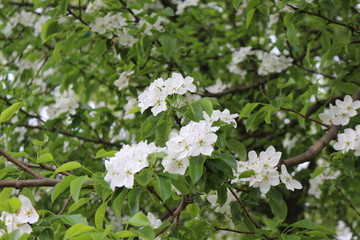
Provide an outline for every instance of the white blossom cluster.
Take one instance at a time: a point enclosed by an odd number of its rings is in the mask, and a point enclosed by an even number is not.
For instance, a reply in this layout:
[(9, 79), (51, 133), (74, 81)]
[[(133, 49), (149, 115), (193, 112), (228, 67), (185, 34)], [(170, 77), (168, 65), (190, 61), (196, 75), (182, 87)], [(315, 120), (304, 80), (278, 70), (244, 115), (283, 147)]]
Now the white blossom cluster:
[(310, 187), (308, 193), (318, 199), (320, 199), (321, 193), (321, 191), (320, 186), (327, 180), (331, 180), (335, 179), (341, 174), (339, 170), (335, 171), (335, 172), (330, 170), (332, 169), (328, 168), (327, 168), (320, 174), (314, 178), (310, 179), (309, 181)]
[(270, 73), (279, 73), (291, 66), (293, 61), (291, 58), (287, 58), (283, 56), (278, 56), (274, 54), (270, 53), (263, 52), (260, 56), (261, 60), (262, 60), (258, 69), (258, 74), (261, 75), (266, 75)]
[(339, 100), (335, 100), (335, 106), (331, 104), (330, 103), (330, 108), (325, 110), (323, 113), (319, 114), (320, 119), (326, 124), (331, 125), (340, 125), (344, 126), (348, 124), (350, 120), (350, 118), (357, 115), (357, 109), (360, 108), (360, 100), (354, 101), (350, 95), (346, 95), (343, 101)]
[(350, 150), (355, 150), (354, 155), (356, 156), (360, 156), (360, 125), (355, 126), (355, 130), (350, 128), (345, 129), (344, 132), (337, 135), (337, 142), (333, 145), (334, 149), (338, 151), (342, 151), (342, 153), (346, 153)]
[(42, 26), (50, 17), (49, 16), (45, 16), (43, 15), (38, 18), (38, 17), (35, 13), (22, 10), (21, 12), (17, 12), (10, 18), (9, 19), (6, 26), (2, 30), (2, 32), (6, 35), (10, 35), (12, 31), (12, 30), (16, 25), (20, 24), (24, 26), (34, 28), (34, 36), (38, 36), (41, 32)]
[(167, 155), (163, 159), (162, 163), (165, 172), (184, 175), (189, 165), (189, 157), (198, 156), (201, 154), (210, 157), (214, 149), (212, 145), (216, 142), (218, 136), (214, 133), (220, 128), (212, 126), (213, 122), (220, 121), (236, 126), (235, 118), (238, 117), (238, 114), (230, 114), (230, 110), (226, 109), (224, 111), (214, 110), (210, 116), (203, 111), (204, 120), (197, 122), (190, 121), (188, 124), (180, 129), (179, 133), (175, 133), (167, 142), (165, 151)]
[(280, 184), (280, 180), (284, 183), (287, 189), (294, 191), (294, 189), (301, 189), (302, 187), (301, 183), (291, 177), (292, 176), (288, 173), (285, 165), (281, 165), (281, 172), (280, 176), (277, 167), (277, 166), (281, 157), (282, 152), (277, 152), (273, 146), (269, 146), (266, 151), (260, 152), (259, 157), (255, 151), (250, 151), (248, 154), (248, 161), (238, 161), (238, 167), (237, 171), (234, 175), (238, 176), (245, 171), (253, 170), (254, 174), (249, 177), (245, 178), (238, 178), (234, 181), (249, 182), (249, 186), (255, 187), (259, 187), (262, 193), (267, 193), (270, 189), (271, 186), (275, 186)]
[[(164, 18), (159, 16), (155, 22), (155, 23), (152, 24), (147, 21), (143, 18), (140, 19), (139, 23), (139, 27), (140, 29), (144, 27), (144, 33), (149, 36), (152, 36), (152, 30), (155, 30), (161, 32), (164, 30), (163, 25), (169, 22)], [(150, 15), (150, 17), (154, 17), (155, 15), (154, 13)]]
[(218, 93), (223, 91), (224, 90), (229, 87), (229, 84), (225, 84), (219, 79), (217, 79), (215, 84), (207, 87), (206, 86), (205, 90), (211, 93)]
[(100, 10), (107, 7), (107, 5), (101, 0), (95, 0), (94, 2), (90, 2), (87, 7), (85, 11), (87, 13), (92, 13), (96, 11)]
[(75, 114), (76, 113), (76, 109), (79, 105), (77, 102), (75, 92), (71, 89), (71, 85), (70, 88), (61, 93), (59, 87), (56, 87), (53, 94), (55, 97), (55, 104), (51, 105), (48, 109), (47, 112), (50, 119), (53, 119), (57, 117), (63, 113), (68, 112), (71, 114)]
[(137, 106), (138, 104), (137, 98), (131, 97), (132, 96), (127, 96), (126, 98), (127, 102), (124, 106), (125, 113), (124, 114), (124, 119), (133, 119), (135, 118), (135, 114), (134, 113), (130, 113), (130, 109), (131, 110)]
[(248, 55), (251, 55), (255, 52), (251, 51), (252, 47), (242, 47), (232, 53), (232, 59), (230, 65), (228, 66), (228, 70), (232, 73), (239, 75), (243, 78), (246, 74), (246, 71), (240, 68), (239, 68), (238, 64), (244, 61)]
[[(0, 219), (5, 225), (6, 227), (6, 233), (10, 233), (16, 230), (19, 230), (19, 235), (22, 235), (26, 233), (29, 234), (32, 232), (32, 227), (28, 224), (32, 224), (35, 223), (39, 220), (39, 216), (37, 212), (33, 206), (29, 198), (23, 195), (21, 195), (17, 198), (21, 201), (21, 206), (19, 210), (15, 213), (2, 212)], [(5, 230), (0, 230), (0, 238), (5, 232)]]
[(155, 116), (159, 113), (163, 111), (167, 110), (166, 97), (173, 94), (177, 94), (182, 95), (186, 93), (187, 91), (192, 92), (196, 92), (196, 87), (193, 83), (194, 79), (191, 77), (187, 77), (183, 78), (183, 76), (179, 73), (173, 73), (171, 77), (164, 81), (163, 78), (158, 78), (147, 87), (138, 97), (139, 101), (139, 107), (141, 107), (141, 113), (143, 113), (147, 108), (152, 107), (151, 111)]
[(114, 81), (114, 84), (118, 89), (120, 91), (129, 85), (130, 76), (135, 72), (133, 71), (125, 71), (120, 74), (118, 79)]
[(116, 153), (115, 156), (105, 161), (105, 165), (107, 172), (106, 176), (104, 177), (105, 181), (110, 182), (110, 186), (113, 190), (117, 187), (121, 187), (132, 188), (134, 183), (134, 175), (143, 169), (149, 166), (149, 163), (147, 159), (148, 155), (154, 153), (162, 151), (162, 148), (156, 147), (154, 143), (146, 144), (148, 143), (142, 141), (137, 144), (129, 145), (124, 145), (119, 152)]
[(197, 6), (199, 2), (199, 0), (187, 0), (183, 1), (178, 1), (176, 14), (179, 15), (183, 13), (184, 13), (185, 9), (188, 7), (193, 6)]

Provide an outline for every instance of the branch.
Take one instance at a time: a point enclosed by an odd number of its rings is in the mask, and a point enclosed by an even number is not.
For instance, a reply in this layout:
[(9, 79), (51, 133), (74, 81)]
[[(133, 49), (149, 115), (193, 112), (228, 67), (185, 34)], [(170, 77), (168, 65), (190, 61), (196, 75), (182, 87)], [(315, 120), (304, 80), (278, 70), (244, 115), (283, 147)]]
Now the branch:
[(347, 28), (353, 31), (354, 32), (360, 32), (354, 26), (348, 25), (342, 22), (337, 21), (321, 15), (316, 13), (311, 12), (304, 10), (300, 10), (300, 9), (289, 4), (287, 4), (289, 7), (297, 11), (299, 10), (299, 12), (314, 16), (321, 18), (325, 20), (329, 23), (330, 23), (342, 26)]
[(21, 180), (0, 180), (0, 188), (8, 187), (12, 187), (18, 189), (26, 187), (37, 187), (50, 186), (54, 186), (60, 182), (62, 180), (56, 179), (42, 178), (44, 179)]
[(132, 11), (133, 10), (127, 7), (127, 3), (123, 0), (119, 0), (119, 2), (124, 6), (124, 10), (125, 9), (135, 18), (136, 22), (140, 22), (138, 21), (140, 20), (138, 16), (136, 16), (136, 14)]
[(71, 15), (76, 19), (77, 19), (82, 23), (87, 26), (89, 26), (89, 24), (84, 21), (81, 17), (81, 16), (82, 15), (78, 16), (73, 12), (72, 11), (69, 7), (68, 9), (67, 9), (70, 15)]
[(232, 229), (226, 228), (215, 227), (216, 230), (219, 230), (233, 232), (243, 234), (255, 234), (255, 232), (250, 232), (240, 231)]
[[(331, 126), (327, 132), (318, 140), (305, 152), (301, 154), (294, 157), (283, 160), (280, 161), (278, 166), (281, 166), (281, 164), (285, 164), (287, 166), (291, 166), (299, 164), (314, 159), (327, 144), (333, 139), (337, 136), (339, 130), (340, 130), (341, 126), (335, 125), (331, 125)], [(351, 97), (355, 100), (360, 99), (360, 88), (359, 87)]]
[(160, 201), (167, 210), (172, 217), (174, 215), (174, 213), (167, 205), (162, 199), (156, 192), (153, 187), (147, 187), (147, 190), (151, 193), (159, 200), (160, 200)]
[[(66, 136), (73, 137), (77, 138), (86, 142), (91, 142), (97, 144), (102, 144), (121, 148), (123, 145), (124, 144), (115, 143), (107, 141), (104, 141), (100, 139), (94, 139), (81, 136), (75, 134), (67, 131), (65, 130), (60, 130), (59, 133)], [(5, 122), (1, 124), (8, 125), (14, 125), (32, 129), (37, 129), (46, 131), (51, 132), (57, 132), (58, 130), (57, 128), (53, 127), (49, 129), (41, 126), (37, 126), (28, 124), (16, 124)]]
[[(30, 168), (37, 168), (44, 169), (46, 170), (55, 172), (56, 170), (55, 168), (41, 164), (35, 164), (31, 163), (23, 162), (23, 164)], [(58, 173), (66, 176), (68, 176), (72, 175), (71, 173), (67, 172), (60, 172)]]
[(279, 75), (280, 74), (276, 74), (272, 76), (271, 75), (270, 79), (263, 79), (249, 86), (245, 86), (230, 88), (218, 93), (213, 93), (207, 92), (200, 94), (203, 97), (220, 97), (228, 94), (232, 94), (235, 93), (252, 89), (264, 84), (270, 80), (271, 80), (278, 77)]
[(4, 151), (5, 150), (0, 149), (0, 155), (4, 156), (7, 160), (11, 162), (15, 165), (20, 168), (34, 177), (38, 179), (44, 179), (45, 177), (40, 175), (40, 174), (28, 167), (21, 161), (13, 157)]
[(290, 109), (286, 108), (280, 107), (280, 109), (286, 111), (291, 112), (305, 119), (316, 123), (327, 128), (328, 130), (330, 127), (330, 125), (328, 125), (313, 119), (307, 116), (295, 111), (295, 110)]
[(63, 207), (59, 212), (58, 215), (62, 215), (65, 211), (68, 206), (69, 205), (72, 198), (72, 195), (70, 194), (66, 201), (64, 206)]
[(358, 216), (359, 217), (360, 217), (360, 213), (356, 208), (355, 206), (349, 198), (342, 192), (340, 187), (338, 186), (336, 186), (336, 190), (341, 194), (343, 198), (350, 206)]
[[(174, 221), (180, 214), (185, 208), (188, 204), (192, 202), (188, 197), (184, 196), (182, 196), (181, 202), (179, 204), (177, 208), (174, 212), (173, 215), (169, 217), (168, 221), (172, 224)], [(156, 232), (155, 237), (159, 236), (160, 235), (168, 229), (171, 225), (169, 225), (160, 230), (161, 231)]]

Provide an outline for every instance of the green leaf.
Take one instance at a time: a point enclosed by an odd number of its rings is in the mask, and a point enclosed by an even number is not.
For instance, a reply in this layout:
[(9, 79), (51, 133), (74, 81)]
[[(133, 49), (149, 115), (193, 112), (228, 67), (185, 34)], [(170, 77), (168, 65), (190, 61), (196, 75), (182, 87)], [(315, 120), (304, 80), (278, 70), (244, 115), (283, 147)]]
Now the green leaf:
[(81, 215), (80, 214), (77, 214), (73, 215), (60, 215), (62, 221), (67, 224), (71, 226), (76, 225), (74, 224), (79, 224), (88, 225), (87, 219)]
[(169, 35), (161, 35), (159, 39), (162, 47), (162, 51), (165, 58), (169, 60), (173, 54), (174, 52), (177, 48), (177, 40), (173, 37)]
[(246, 19), (246, 28), (248, 29), (254, 14), (256, 10), (254, 7), (252, 10), (251, 8), (248, 12), (247, 10)]
[(281, 234), (281, 239), (284, 240), (301, 240), (301, 237), (294, 235), (289, 235)]
[(57, 197), (70, 186), (70, 183), (77, 177), (75, 176), (67, 176), (57, 184), (55, 186), (51, 194), (51, 201), (54, 202)]
[(127, 221), (124, 223), (132, 224), (130, 225), (137, 226), (151, 226), (151, 224), (148, 219), (142, 212), (138, 212)]
[(153, 229), (149, 226), (145, 226), (145, 227), (138, 229), (140, 230), (132, 229), (131, 231), (136, 234), (136, 235), (148, 240), (153, 240), (155, 238), (155, 234)]
[(233, 2), (232, 3), (234, 8), (237, 9), (240, 5), (242, 1), (243, 0), (233, 0)]
[(236, 171), (237, 169), (237, 162), (233, 155), (225, 153), (216, 153), (213, 155), (221, 159), (222, 160), (234, 170)]
[(189, 167), (190, 178), (191, 178), (193, 183), (196, 183), (201, 177), (203, 173), (203, 165), (205, 161), (206, 158), (203, 156), (198, 156), (196, 157), (191, 157), (189, 161), (190, 162)]
[(22, 204), (20, 200), (16, 197), (11, 197), (11, 198), (4, 201), (5, 202), (0, 202), (0, 212), (3, 212), (16, 213), (16, 211), (20, 208)]
[(138, 184), (142, 186), (147, 186), (150, 180), (151, 180), (152, 174), (153, 172), (148, 169), (145, 169), (140, 172), (140, 173), (135, 175), (135, 179)]
[(246, 160), (247, 158), (247, 151), (245, 145), (238, 141), (234, 139), (228, 139), (227, 142), (227, 146), (229, 149), (237, 154), (240, 160)]
[(163, 112), (161, 117), (157, 124), (156, 132), (155, 133), (155, 141), (156, 145), (163, 147), (164, 147), (166, 143), (169, 138), (170, 133), (172, 128), (173, 123), (172, 116), (167, 112)]
[(81, 207), (88, 202), (90, 202), (88, 201), (92, 199), (90, 198), (83, 198), (79, 199), (76, 203), (75, 201), (70, 207), (69, 206), (68, 213), (71, 213)]
[(115, 214), (116, 219), (119, 220), (121, 219), (121, 215), (123, 203), (128, 192), (126, 188), (124, 188), (117, 196), (114, 200), (112, 204), (113, 209)]
[(311, 174), (311, 178), (313, 179), (325, 171), (328, 167), (320, 167), (316, 169), (315, 169), (313, 173)]
[(202, 98), (199, 100), (195, 102), (201, 104), (203, 110), (204, 110), (210, 117), (213, 111), (213, 104), (209, 98)]
[(335, 84), (336, 89), (347, 94), (352, 94), (355, 90), (356, 89), (360, 86), (359, 85), (352, 83), (343, 82), (339, 82)]
[(261, 2), (260, 0), (249, 0), (247, 5), (246, 8), (246, 12), (250, 11), (249, 10), (254, 8), (258, 6)]
[(253, 170), (249, 170), (242, 172), (239, 176), (238, 178), (247, 178), (255, 174), (255, 171)]
[(163, 15), (170, 16), (174, 16), (175, 15), (173, 9), (169, 7), (164, 8), (166, 9), (161, 10), (161, 12)]
[(315, 229), (316, 227), (315, 223), (308, 219), (303, 219), (301, 220), (296, 222), (290, 225), (292, 227), (298, 228)]
[(300, 45), (300, 42), (296, 34), (297, 32), (294, 25), (290, 22), (287, 26), (287, 37), (290, 43), (296, 46)]
[(115, 155), (115, 153), (119, 152), (117, 151), (113, 151), (107, 152), (106, 150), (102, 149), (98, 151), (95, 156), (96, 159), (101, 158), (110, 157), (114, 157)]
[(58, 2), (57, 10), (56, 14), (59, 15), (66, 15), (69, 2), (69, 0), (61, 0), (59, 4)]
[(70, 239), (76, 236), (82, 235), (82, 234), (90, 232), (94, 232), (95, 230), (95, 228), (94, 227), (79, 223), (78, 223), (74, 225), (67, 230), (64, 237), (64, 240)]
[(41, 35), (42, 41), (43, 39), (42, 43), (44, 43), (51, 39), (51, 37), (53, 37), (56, 35), (54, 34), (57, 24), (56, 20), (52, 18), (49, 18), (42, 26)]
[(61, 166), (57, 168), (55, 172), (57, 173), (62, 172), (63, 172), (79, 168), (81, 167), (81, 164), (77, 162), (67, 162), (69, 163), (65, 163), (61, 165)]
[(142, 107), (137, 106), (133, 108), (129, 111), (129, 114), (140, 112), (141, 108)]
[(73, 199), (76, 203), (78, 201), (81, 188), (84, 182), (87, 178), (87, 176), (80, 176), (82, 177), (78, 177), (71, 182), (70, 187), (70, 191)]
[(5, 110), (3, 111), (2, 112), (0, 116), (0, 122), (4, 122), (9, 120), (23, 105), (23, 102), (18, 102), (13, 104)]
[(116, 236), (120, 239), (131, 238), (137, 236), (137, 235), (132, 232), (128, 230), (123, 230), (118, 232), (117, 231)]
[(46, 153), (42, 155), (35, 161), (38, 163), (44, 163), (54, 161), (54, 159), (51, 153)]
[(239, 120), (243, 118), (248, 117), (251, 113), (256, 107), (256, 106), (260, 104), (258, 103), (247, 103), (241, 111), (240, 110)]
[(100, 206), (96, 211), (95, 216), (95, 224), (96, 228), (100, 229), (103, 228), (103, 224), (106, 210), (107, 204), (107, 202), (103, 202)]
[(273, 189), (272, 189), (265, 195), (267, 195), (271, 210), (275, 217), (279, 218), (277, 219), (285, 220), (287, 216), (288, 209), (286, 204), (282, 197), (281, 193)]
[(342, 161), (344, 168), (345, 172), (348, 176), (352, 177), (354, 176), (355, 166), (355, 162), (357, 158), (353, 155), (347, 154), (342, 160)]
[(157, 176), (159, 180), (160, 188), (161, 192), (161, 196), (163, 201), (164, 202), (169, 199), (172, 193), (172, 189), (171, 180), (170, 178), (159, 175), (157, 175)]

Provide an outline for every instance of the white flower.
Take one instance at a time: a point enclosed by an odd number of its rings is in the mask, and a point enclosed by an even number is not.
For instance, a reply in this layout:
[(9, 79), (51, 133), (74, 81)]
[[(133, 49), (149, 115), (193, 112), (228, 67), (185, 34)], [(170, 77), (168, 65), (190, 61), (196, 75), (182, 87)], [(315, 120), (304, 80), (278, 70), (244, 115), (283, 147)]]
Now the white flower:
[(262, 61), (258, 69), (258, 74), (261, 75), (266, 75), (270, 73), (276, 72), (279, 73), (291, 66), (292, 59), (281, 56), (279, 57), (271, 53), (264, 53), (262, 57)]
[(109, 15), (107, 15), (103, 17), (98, 17), (95, 19), (95, 23), (91, 24), (90, 25), (91, 31), (96, 32), (100, 34), (104, 34), (105, 33), (110, 29), (112, 25), (111, 23), (111, 19)]
[(22, 204), (22, 205), (17, 214), (17, 218), (18, 218), (20, 222), (25, 223), (34, 223), (38, 221), (39, 220), (39, 216), (37, 212), (34, 207), (33, 207), (31, 202), (30, 199), (23, 195), (21, 195), (18, 197)]
[(50, 120), (57, 117), (63, 113), (68, 112), (71, 114), (75, 114), (76, 113), (76, 109), (79, 105), (77, 102), (75, 92), (71, 89), (71, 85), (70, 88), (62, 93), (60, 93), (59, 87), (56, 87), (53, 93), (56, 102), (48, 108), (47, 112), (49, 116)]
[(224, 109), (222, 113), (221, 111), (220, 120), (228, 124), (234, 124), (234, 127), (237, 127), (237, 122), (234, 120), (240, 115), (236, 114), (230, 114), (230, 111), (227, 109), (225, 109), (225, 111)]
[(176, 14), (179, 15), (183, 13), (185, 9), (186, 8), (190, 6), (197, 6), (199, 1), (200, 0), (186, 0), (182, 2), (180, 2), (178, 3), (177, 8)]
[(350, 150), (354, 150), (355, 148), (355, 143), (356, 135), (354, 130), (349, 128), (348, 128), (344, 130), (344, 133), (340, 134), (337, 135), (338, 139), (338, 142), (335, 143), (333, 147), (335, 148), (333, 149), (340, 151), (340, 150), (344, 153), (348, 152)]
[(131, 47), (136, 43), (136, 39), (131, 35), (124, 29), (123, 31), (118, 31), (116, 34), (117, 38), (116, 36), (113, 40), (113, 42), (118, 44), (122, 46), (130, 48)]
[(189, 160), (187, 157), (181, 158), (179, 158), (179, 154), (178, 153), (170, 152), (167, 156), (166, 155), (162, 161), (162, 163), (165, 172), (169, 172), (170, 173), (184, 175), (187, 168), (188, 168), (189, 164)]
[(289, 174), (285, 165), (281, 165), (281, 173), (280, 177), (281, 181), (285, 184), (286, 188), (292, 191), (294, 191), (294, 189), (301, 189), (302, 187), (301, 183), (298, 181), (292, 178), (290, 174)]
[(264, 151), (260, 153), (259, 157), (261, 162), (263, 162), (263, 164), (264, 168), (275, 167), (276, 167), (281, 157), (282, 153), (280, 152), (276, 152), (275, 148), (273, 146), (269, 146), (266, 150), (264, 153)]
[(251, 49), (253, 47), (241, 47), (239, 50), (234, 52), (232, 56), (232, 63), (235, 64), (239, 63), (245, 60), (246, 56), (252, 54)]
[(150, 223), (151, 223), (151, 227), (154, 229), (159, 228), (161, 226), (162, 222), (161, 220), (156, 218), (151, 212), (148, 212), (147, 217)]
[(207, 87), (206, 86), (205, 90), (211, 93), (217, 93), (221, 92), (230, 86), (228, 85), (230, 84), (223, 84), (223, 82), (219, 79), (217, 79), (215, 84)]
[(125, 71), (127, 72), (122, 72), (117, 80), (114, 81), (114, 85), (119, 88), (118, 89), (119, 91), (128, 86), (129, 84), (130, 76), (135, 72), (133, 71)]
[(194, 92), (196, 91), (196, 87), (193, 83), (194, 79), (193, 78), (188, 76), (189, 77), (183, 78), (183, 76), (179, 73), (172, 73), (172, 76), (165, 81), (165, 87), (167, 90), (169, 95), (175, 93), (181, 95), (185, 94), (188, 90), (190, 92)]

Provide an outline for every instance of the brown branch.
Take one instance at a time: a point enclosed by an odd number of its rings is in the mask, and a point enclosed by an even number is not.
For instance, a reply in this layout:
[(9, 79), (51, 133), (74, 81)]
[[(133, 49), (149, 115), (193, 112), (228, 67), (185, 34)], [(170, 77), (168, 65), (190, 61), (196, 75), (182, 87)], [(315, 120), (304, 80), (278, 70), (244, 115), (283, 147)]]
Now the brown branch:
[(215, 227), (216, 230), (219, 230), (233, 232), (243, 234), (255, 234), (255, 232), (248, 232), (236, 230), (232, 229), (226, 228)]
[(7, 187), (12, 187), (18, 189), (20, 189), (26, 187), (35, 187), (50, 186), (54, 186), (60, 182), (62, 180), (56, 179), (42, 178), (44, 179), (21, 180), (0, 180), (0, 188)]
[(126, 10), (135, 18), (136, 22), (139, 22), (140, 18), (137, 16), (136, 15), (132, 10), (133, 9), (131, 9), (127, 7), (127, 3), (125, 1), (121, 0), (118, 1), (123, 5), (125, 10)]
[(242, 188), (238, 187), (233, 187), (237, 190), (243, 192), (249, 193), (250, 191), (247, 189)]
[(268, 79), (263, 79), (249, 86), (245, 86), (230, 88), (218, 93), (213, 93), (207, 92), (200, 94), (203, 97), (220, 97), (226, 95), (248, 90), (259, 87), (259, 86), (264, 84), (270, 80), (275, 78), (279, 76), (280, 75), (276, 74)]
[[(341, 126), (335, 125), (331, 125), (331, 126), (325, 134), (318, 140), (305, 152), (299, 155), (283, 160), (280, 161), (278, 166), (281, 166), (281, 164), (285, 164), (287, 166), (291, 166), (299, 164), (314, 159), (327, 144), (333, 139), (337, 136), (339, 130), (340, 130)], [(355, 100), (360, 99), (360, 88), (359, 88), (353, 93), (352, 98)]]
[(358, 32), (360, 31), (353, 26), (348, 25), (342, 22), (337, 21), (324, 16), (317, 13), (310, 12), (305, 10), (301, 10), (298, 8), (289, 4), (287, 4), (288, 6), (296, 11), (300, 11), (298, 12), (303, 13), (310, 15), (318, 17), (325, 20), (329, 23), (330, 23), (342, 26), (347, 28), (354, 32)]
[(338, 186), (336, 186), (336, 190), (341, 194), (343, 199), (347, 202), (357, 215), (360, 217), (360, 213), (356, 208), (355, 206), (348, 197), (347, 195), (342, 192), (340, 187)]
[(34, 177), (38, 179), (44, 179), (45, 177), (40, 175), (40, 174), (28, 167), (21, 161), (13, 157), (4, 151), (5, 150), (0, 149), (0, 155), (4, 156), (7, 160), (11, 162), (15, 165), (20, 168)]
[(291, 112), (305, 119), (316, 123), (327, 128), (328, 130), (330, 127), (330, 125), (322, 123), (322, 122), (315, 120), (307, 116), (295, 111), (295, 110), (282, 107), (280, 107), (280, 109), (286, 111)]
[(228, 188), (233, 196), (234, 196), (241, 207), (250, 221), (254, 224), (256, 228), (260, 229), (260, 226), (259, 225), (247, 210), (246, 207), (239, 197), (238, 197), (234, 191), (234, 189), (233, 191), (230, 187)]
[(89, 24), (84, 21), (81, 17), (82, 16), (78, 16), (73, 12), (72, 11), (69, 7), (68, 9), (67, 9), (70, 15), (71, 15), (76, 19), (77, 19), (82, 23), (87, 26), (89, 26)]
[(160, 201), (167, 210), (169, 212), (170, 216), (174, 215), (174, 213), (162, 199), (156, 192), (153, 187), (147, 187), (147, 190), (151, 193), (159, 200), (160, 200)]
[(71, 199), (72, 199), (72, 195), (69, 195), (69, 196), (66, 201), (64, 206), (63, 207), (59, 212), (58, 215), (62, 215), (63, 214), (70, 203)]
[[(94, 139), (81, 136), (74, 134), (65, 130), (60, 130), (59, 133), (66, 136), (73, 137), (77, 138), (86, 142), (91, 142), (97, 144), (102, 144), (121, 148), (122, 146), (122, 144), (110, 142), (108, 141), (104, 141), (100, 139)], [(32, 129), (37, 129), (46, 131), (51, 132), (57, 132), (58, 130), (58, 129), (54, 127), (50, 128), (42, 127), (43, 126), (38, 126), (27, 124), (16, 124), (5, 122), (1, 124), (8, 125), (14, 125)]]
[[(35, 164), (31, 163), (23, 162), (23, 164), (30, 168), (38, 168), (46, 170), (55, 172), (57, 170), (54, 168), (46, 165), (40, 164)], [(72, 175), (71, 173), (67, 172), (60, 172), (58, 173), (66, 176), (68, 176)]]
[[(171, 224), (173, 223), (175, 219), (177, 219), (181, 212), (185, 209), (188, 204), (192, 202), (190, 199), (190, 197), (182, 196), (181, 201), (178, 206), (176, 210), (174, 211), (173, 215), (170, 216), (168, 220), (170, 223)], [(168, 226), (167, 226), (157, 232), (156, 233), (155, 235), (156, 237), (160, 235), (168, 229), (171, 225), (170, 225)]]

